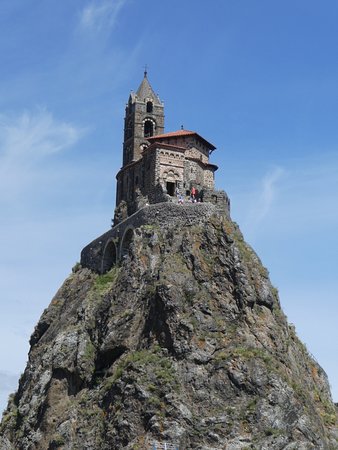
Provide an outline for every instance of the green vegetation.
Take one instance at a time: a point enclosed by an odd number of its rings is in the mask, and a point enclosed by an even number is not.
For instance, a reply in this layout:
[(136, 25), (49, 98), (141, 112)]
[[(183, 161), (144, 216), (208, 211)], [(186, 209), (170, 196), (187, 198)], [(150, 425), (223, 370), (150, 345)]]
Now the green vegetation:
[(84, 354), (84, 358), (87, 360), (91, 361), (94, 359), (95, 353), (95, 348), (91, 341), (87, 341)]
[(190, 306), (191, 306), (195, 303), (194, 302), (195, 293), (190, 291), (186, 291), (184, 292), (186, 303)]
[(191, 316), (189, 320), (190, 320), (190, 322), (194, 329), (194, 331), (197, 331), (199, 327), (199, 323), (198, 319), (194, 316)]
[(144, 224), (146, 225), (142, 225), (140, 228), (146, 232), (151, 232), (155, 231), (160, 230), (160, 229), (159, 225), (155, 224)]
[(279, 293), (278, 288), (274, 287), (272, 287), (271, 292), (272, 290), (272, 294), (275, 300), (278, 301), (279, 297)]
[(207, 266), (207, 267), (213, 271), (215, 264), (216, 256), (207, 249), (205, 249), (201, 247), (200, 250), (200, 252), (204, 262)]
[(151, 396), (147, 401), (149, 405), (150, 405), (158, 409), (161, 407), (161, 403), (162, 403), (159, 397), (157, 396)]
[(168, 275), (172, 278), (175, 273), (179, 273), (181, 275), (186, 274), (184, 275), (190, 276), (190, 271), (187, 266), (187, 264), (182, 253), (171, 253), (162, 255), (162, 263), (163, 268), (160, 275), (160, 282), (167, 279)]
[(76, 262), (72, 269), (72, 273), (75, 273), (79, 271), (82, 267), (80, 263), (81, 262)]
[[(309, 387), (299, 383), (290, 378), (285, 371), (283, 365), (269, 353), (263, 349), (248, 347), (237, 347), (235, 348), (220, 351), (215, 357), (214, 361), (217, 363), (224, 361), (228, 361), (232, 358), (253, 359), (253, 358), (262, 360), (269, 371), (272, 371), (278, 374), (284, 382), (288, 384), (293, 390), (297, 398), (305, 405), (312, 403), (312, 396), (317, 404), (318, 411), (325, 425), (332, 426), (337, 423), (337, 417), (335, 409), (330, 400), (325, 398), (322, 398), (318, 390), (315, 389), (311, 394)], [(253, 398), (248, 404), (246, 408), (248, 414), (253, 413), (256, 407), (257, 399)], [(300, 350), (304, 355), (308, 355), (305, 345), (301, 345)], [(270, 429), (266, 431), (275, 435), (281, 432), (279, 430), (274, 430)], [(300, 342), (297, 337), (297, 341)]]
[(336, 412), (332, 406), (330, 405), (328, 405), (328, 411), (326, 410), (320, 412), (320, 414), (322, 418), (324, 423), (328, 426), (333, 426), (337, 425), (337, 417)]
[[(295, 325), (291, 323), (289, 325), (289, 331), (290, 339), (295, 343), (302, 355), (303, 356), (308, 359), (312, 361), (312, 359), (307, 348), (305, 343), (302, 342), (296, 334)], [(289, 340), (288, 345), (290, 345), (290, 341)]]
[(6, 411), (3, 416), (2, 419), (0, 426), (0, 432), (3, 432), (5, 428), (7, 428), (12, 421), (12, 426), (11, 424), (10, 428), (14, 428), (14, 426), (17, 420), (18, 416), (18, 408), (13, 406), (11, 411), (8, 412)]
[(274, 360), (272, 356), (266, 350), (258, 348), (250, 347), (236, 347), (221, 351), (216, 355), (215, 360), (217, 362), (228, 360), (232, 358), (237, 357), (247, 359), (259, 358), (267, 365), (272, 367)]
[(251, 415), (256, 409), (258, 400), (257, 397), (254, 397), (254, 398), (250, 400), (246, 407), (246, 409)]
[[(282, 365), (270, 354), (263, 349), (248, 347), (237, 347), (235, 348), (220, 351), (215, 357), (214, 361), (217, 363), (224, 361), (228, 361), (232, 358), (242, 358), (247, 359), (258, 358), (265, 363), (268, 370), (277, 373), (293, 390), (296, 397), (305, 405), (311, 404), (314, 398), (317, 409), (323, 421), (326, 426), (333, 426), (337, 424), (337, 415), (334, 406), (329, 399), (323, 397), (318, 389), (310, 390), (308, 386), (299, 383), (291, 379), (285, 372)], [(258, 399), (254, 398), (248, 404), (246, 408), (248, 414), (254, 413)], [(304, 356), (309, 358), (309, 356), (305, 345), (300, 342), (298, 338), (294, 335), (293, 337), (299, 346), (300, 350)], [(267, 429), (265, 432), (266, 435), (271, 435), (275, 436), (281, 434), (281, 430), (275, 429)]]
[(78, 400), (80, 405), (85, 405), (90, 401), (90, 397), (88, 389), (83, 389), (85, 390), (82, 390), (79, 396)]
[[(269, 275), (268, 271), (262, 264), (258, 257), (250, 246), (245, 242), (241, 233), (238, 229), (234, 228), (232, 235), (240, 254), (240, 256), (248, 270), (248, 280), (251, 279), (251, 283), (257, 294), (258, 294), (262, 286), (262, 279), (268, 279)], [(278, 292), (274, 291), (273, 295), (278, 305)]]
[(118, 276), (120, 268), (118, 266), (114, 266), (110, 271), (105, 274), (101, 275), (98, 276), (95, 281), (94, 284), (93, 288), (96, 293), (102, 294), (108, 291), (112, 286), (115, 282)]
[(64, 438), (61, 435), (57, 434), (56, 436), (55, 434), (51, 441), (49, 445), (49, 448), (55, 448), (63, 445), (67, 443), (66, 442)]
[(104, 389), (109, 390), (116, 381), (123, 378), (124, 374), (128, 373), (128, 377), (132, 377), (134, 372), (136, 372), (135, 376), (137, 376), (138, 381), (145, 385), (145, 388), (153, 394), (159, 394), (163, 387), (178, 390), (178, 384), (175, 370), (170, 359), (162, 354), (159, 347), (156, 347), (150, 350), (141, 350), (130, 354), (118, 364), (112, 376), (106, 379), (104, 383)]
[(131, 309), (127, 309), (123, 311), (121, 315), (121, 318), (124, 319), (128, 320), (134, 316), (134, 311)]
[(253, 261), (253, 252), (249, 246), (245, 243), (243, 239), (236, 239), (236, 243), (241, 255), (241, 256), (246, 264), (248, 265), (252, 265)]
[(337, 415), (336, 410), (334, 406), (328, 398), (324, 397), (318, 389), (319, 388), (315, 388), (313, 395), (314, 399), (317, 404), (317, 406), (319, 409), (320, 415), (325, 425), (330, 426), (338, 425), (337, 424)]
[[(109, 399), (109, 391), (114, 390), (115, 383), (126, 383), (130, 384), (135, 383), (139, 386), (147, 393), (144, 399), (145, 407), (156, 415), (161, 422), (164, 417), (166, 409), (166, 401), (165, 397), (168, 392), (178, 391), (179, 387), (178, 378), (174, 367), (170, 358), (166, 355), (164, 355), (160, 347), (154, 347), (149, 350), (140, 350), (128, 355), (118, 363), (114, 371), (113, 375), (103, 381), (103, 394), (107, 394)], [(111, 408), (116, 416), (119, 410), (123, 410), (123, 399), (119, 396), (115, 396)]]
[(85, 418), (89, 420), (96, 420), (100, 422), (104, 417), (104, 411), (101, 409), (96, 405), (90, 405), (89, 407), (81, 409), (81, 415)]

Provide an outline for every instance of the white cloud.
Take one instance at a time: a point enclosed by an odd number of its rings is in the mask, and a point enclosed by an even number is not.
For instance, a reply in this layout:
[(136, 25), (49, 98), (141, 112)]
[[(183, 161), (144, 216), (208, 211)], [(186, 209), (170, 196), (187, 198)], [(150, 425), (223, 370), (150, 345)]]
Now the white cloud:
[[(259, 181), (247, 175), (245, 188), (243, 182), (231, 196), (232, 202), (232, 215), (241, 226), (243, 232), (252, 245), (262, 244), (268, 239), (278, 235), (278, 240), (305, 237), (309, 239), (312, 234), (322, 233), (327, 236), (337, 228), (338, 222), (338, 210), (335, 206), (338, 198), (338, 153), (324, 150), (313, 156), (301, 158), (291, 158), (283, 162), (283, 168), (277, 166), (273, 169), (265, 169), (265, 174)], [(332, 234), (331, 240), (337, 241), (336, 234)]]
[(127, 0), (103, 0), (100, 2), (92, 2), (84, 8), (81, 14), (80, 20), (80, 24), (82, 28), (87, 29), (98, 31), (106, 27), (112, 28), (115, 24), (119, 13), (122, 7), (123, 7)]
[(51, 113), (43, 109), (40, 109), (34, 112), (25, 112), (17, 116), (11, 117), (3, 115), (0, 118), (0, 201), (14, 196), (25, 188), (34, 176), (33, 168), (39, 164), (45, 158), (62, 151), (76, 144), (85, 131), (69, 123), (59, 121), (55, 119)]
[(257, 191), (250, 195), (250, 208), (248, 213), (246, 216), (247, 219), (243, 225), (249, 234), (255, 233), (257, 226), (261, 224), (271, 211), (277, 192), (277, 184), (281, 179), (285, 172), (283, 168), (279, 167), (275, 167), (267, 172), (261, 181), (259, 189)]
[(277, 167), (271, 171), (267, 173), (262, 181), (262, 189), (260, 194), (257, 200), (256, 211), (256, 221), (259, 222), (265, 218), (269, 211), (275, 197), (276, 191), (276, 184), (280, 179), (284, 172), (283, 168)]
[(34, 113), (30, 112), (25, 112), (17, 117), (11, 118), (4, 116), (0, 116), (0, 156), (8, 160), (22, 158), (26, 160), (51, 154), (62, 150), (76, 143), (82, 133), (74, 126), (68, 123), (58, 121), (53, 118), (52, 114), (44, 109), (41, 109)]

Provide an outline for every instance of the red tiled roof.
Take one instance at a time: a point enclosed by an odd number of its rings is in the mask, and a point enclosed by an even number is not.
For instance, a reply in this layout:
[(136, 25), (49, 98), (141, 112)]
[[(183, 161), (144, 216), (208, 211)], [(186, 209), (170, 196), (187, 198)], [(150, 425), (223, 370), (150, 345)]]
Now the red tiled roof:
[(214, 150), (216, 147), (212, 144), (206, 140), (197, 133), (193, 131), (185, 130), (178, 130), (178, 131), (166, 133), (149, 137), (146, 139), (151, 142), (151, 141), (162, 140), (162, 139), (175, 137), (190, 136), (194, 135), (196, 136), (206, 144), (210, 149)]
[(180, 136), (193, 135), (197, 134), (196, 132), (187, 130), (178, 130), (178, 131), (166, 133), (150, 137), (148, 140), (152, 140), (156, 138), (160, 138), (175, 137)]

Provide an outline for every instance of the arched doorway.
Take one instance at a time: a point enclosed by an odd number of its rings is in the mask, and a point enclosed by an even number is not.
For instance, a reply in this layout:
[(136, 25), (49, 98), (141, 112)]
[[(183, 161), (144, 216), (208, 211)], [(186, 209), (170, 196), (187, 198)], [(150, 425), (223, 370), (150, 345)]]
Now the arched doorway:
[(163, 175), (163, 179), (165, 184), (166, 193), (172, 197), (176, 196), (176, 190), (178, 186), (179, 180), (180, 182), (180, 177), (178, 173), (173, 171), (174, 170), (168, 170), (170, 171), (165, 171)]
[(101, 270), (102, 275), (103, 274), (107, 272), (116, 264), (117, 260), (117, 253), (115, 244), (113, 241), (109, 241), (106, 245), (103, 254)]

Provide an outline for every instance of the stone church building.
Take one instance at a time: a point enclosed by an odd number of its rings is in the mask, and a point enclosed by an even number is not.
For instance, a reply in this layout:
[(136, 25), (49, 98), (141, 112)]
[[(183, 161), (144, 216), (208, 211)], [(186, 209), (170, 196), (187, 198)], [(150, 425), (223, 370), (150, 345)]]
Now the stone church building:
[[(135, 230), (144, 225), (168, 226), (168, 225), (184, 227), (204, 223), (207, 218), (215, 214), (230, 218), (230, 203), (227, 194), (214, 188), (214, 176), (217, 166), (209, 162), (209, 157), (216, 147), (196, 132), (183, 129), (168, 133), (164, 133), (164, 105), (152, 88), (145, 72), (144, 77), (136, 93), (131, 93), (126, 107), (124, 127), (123, 160), (122, 166), (117, 175), (117, 195), (115, 213), (112, 228), (86, 246), (81, 253), (81, 265), (101, 274), (105, 273), (127, 256), (135, 236)], [(193, 191), (195, 201), (191, 201)]]
[(147, 204), (173, 201), (177, 202), (177, 196), (181, 195), (184, 201), (188, 201), (192, 190), (195, 191), (196, 202), (224, 200), (224, 192), (214, 190), (214, 176), (217, 166), (209, 162), (210, 155), (216, 147), (196, 132), (182, 129), (164, 134), (164, 105), (152, 88), (145, 71), (144, 77), (136, 93), (132, 92), (126, 105), (124, 125), (123, 164), (117, 175), (117, 191), (114, 224), (118, 223)]

